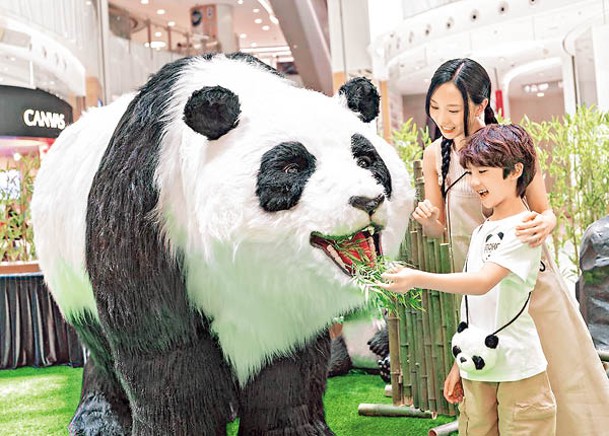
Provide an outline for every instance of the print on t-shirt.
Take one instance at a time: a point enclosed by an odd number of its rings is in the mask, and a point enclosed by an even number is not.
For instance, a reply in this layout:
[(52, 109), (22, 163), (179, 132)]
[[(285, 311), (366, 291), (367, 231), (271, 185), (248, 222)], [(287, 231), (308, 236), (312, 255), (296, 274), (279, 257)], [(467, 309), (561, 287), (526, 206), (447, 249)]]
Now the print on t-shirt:
[(504, 232), (500, 232), (496, 233), (491, 233), (487, 235), (485, 239), (485, 243), (483, 253), (483, 262), (486, 262), (492, 254), (499, 246), (504, 236)]

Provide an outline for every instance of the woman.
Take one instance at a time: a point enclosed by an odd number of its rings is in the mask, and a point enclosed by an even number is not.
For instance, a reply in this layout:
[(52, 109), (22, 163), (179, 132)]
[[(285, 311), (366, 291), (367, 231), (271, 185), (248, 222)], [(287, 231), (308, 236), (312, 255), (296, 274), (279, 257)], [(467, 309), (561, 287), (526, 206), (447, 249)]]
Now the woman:
[[(425, 150), (423, 161), (426, 199), (418, 204), (412, 216), (423, 226), (424, 233), (432, 237), (440, 237), (447, 228), (452, 247), (454, 271), (461, 271), (473, 229), (481, 223), (490, 212), (482, 209), (479, 193), (473, 191), (465, 179), (465, 171), (459, 164), (458, 151), (463, 145), (464, 138), (487, 124), (497, 122), (490, 106), (491, 85), (488, 73), (472, 59), (455, 59), (446, 62), (434, 73), (426, 98), (426, 112), (436, 125), (442, 136)], [(548, 364), (547, 371), (557, 404), (557, 435), (592, 435), (605, 434), (609, 428), (609, 382), (595, 349), (589, 332), (574, 300), (544, 245), (538, 280), (530, 304), (530, 313), (536, 324)], [(537, 161), (537, 173), (524, 194), (530, 211), (517, 228), (519, 238), (533, 247), (543, 244), (556, 225), (556, 218), (548, 202), (545, 186)], [(457, 371), (451, 371), (445, 383), (445, 397), (450, 401), (459, 400), (462, 392)]]

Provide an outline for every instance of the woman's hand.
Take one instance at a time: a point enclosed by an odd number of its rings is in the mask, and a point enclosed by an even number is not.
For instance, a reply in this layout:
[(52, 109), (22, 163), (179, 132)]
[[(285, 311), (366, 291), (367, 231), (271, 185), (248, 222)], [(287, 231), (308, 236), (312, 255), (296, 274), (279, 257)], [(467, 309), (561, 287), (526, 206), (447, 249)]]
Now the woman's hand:
[(386, 283), (379, 283), (379, 286), (390, 291), (398, 293), (406, 293), (415, 287), (415, 277), (418, 272), (419, 271), (404, 267), (392, 267), (383, 274), (381, 276)]
[(555, 224), (551, 218), (537, 212), (531, 211), (525, 215), (521, 223), (515, 227), (517, 237), (524, 243), (528, 244), (533, 248), (539, 246), (544, 243), (547, 237), (553, 229)]
[(463, 400), (464, 394), (462, 382), (458, 366), (454, 364), (446, 379), (445, 378), (443, 393), (444, 397), (449, 403), (454, 404), (461, 402)]
[(412, 215), (415, 220), (425, 227), (432, 226), (436, 224), (439, 219), (440, 213), (439, 208), (433, 205), (428, 199), (418, 203), (418, 204)]

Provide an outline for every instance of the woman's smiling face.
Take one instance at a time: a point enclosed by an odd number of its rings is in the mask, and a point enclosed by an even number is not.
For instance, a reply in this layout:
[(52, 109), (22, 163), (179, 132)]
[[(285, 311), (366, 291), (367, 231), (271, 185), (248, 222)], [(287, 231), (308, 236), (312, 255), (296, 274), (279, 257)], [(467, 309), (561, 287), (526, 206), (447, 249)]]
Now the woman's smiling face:
[[(465, 106), (460, 90), (451, 82), (447, 82), (437, 87), (430, 98), (429, 113), (431, 118), (439, 128), (443, 136), (447, 139), (455, 139), (465, 137), (464, 121), (464, 114)], [(471, 128), (475, 122), (476, 118), (482, 110), (481, 105), (475, 105), (471, 100), (468, 102), (469, 110), (469, 114), (468, 119)], [(476, 129), (468, 129), (470, 133)]]
[(439, 86), (431, 96), (429, 109), (431, 117), (439, 128), (443, 136), (448, 139), (454, 139), (464, 135), (464, 104), (463, 99), (459, 90), (453, 83), (448, 82)]

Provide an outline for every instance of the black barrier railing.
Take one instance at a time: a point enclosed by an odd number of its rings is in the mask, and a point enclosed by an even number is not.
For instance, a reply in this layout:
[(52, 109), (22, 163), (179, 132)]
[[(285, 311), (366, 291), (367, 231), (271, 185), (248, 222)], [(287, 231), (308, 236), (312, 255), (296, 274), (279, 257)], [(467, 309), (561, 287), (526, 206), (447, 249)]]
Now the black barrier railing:
[(83, 349), (73, 328), (65, 323), (57, 306), (47, 288), (41, 273), (0, 275), (0, 369), (12, 369), (24, 366), (42, 367), (61, 364), (68, 364), (72, 366), (82, 366), (84, 362)]

